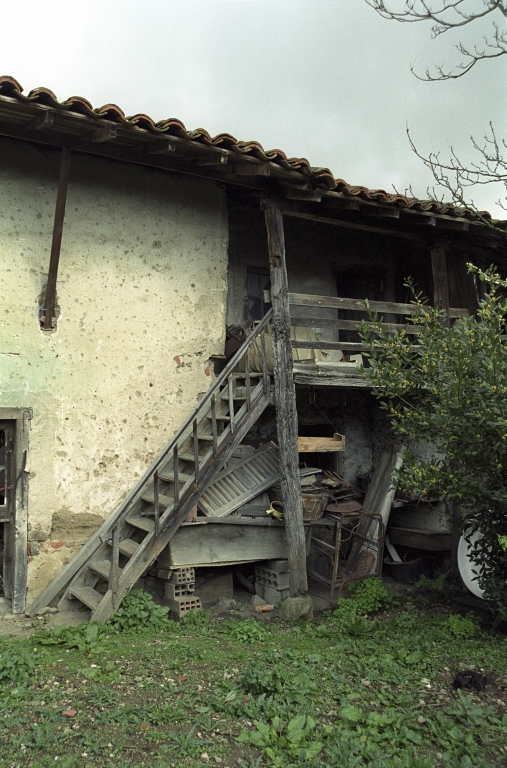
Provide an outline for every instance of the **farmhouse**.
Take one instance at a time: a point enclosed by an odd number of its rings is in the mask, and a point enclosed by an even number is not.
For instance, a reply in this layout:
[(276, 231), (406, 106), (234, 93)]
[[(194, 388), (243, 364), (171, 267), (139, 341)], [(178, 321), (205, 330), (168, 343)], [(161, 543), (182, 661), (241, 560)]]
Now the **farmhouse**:
[[(0, 492), (4, 592), (15, 613), (37, 610), (61, 598), (81, 601), (104, 621), (148, 568), (167, 575), (179, 568), (289, 557), (291, 594), (306, 592), (306, 556), (309, 534), (302, 517), (298, 435), (344, 442), (346, 450), (300, 455), (301, 461), (354, 484), (371, 475), (390, 440), (389, 428), (358, 369), (362, 349), (355, 325), (364, 315), (365, 299), (394, 327), (411, 311), (405, 280), (410, 274), (420, 289), (452, 319), (476, 309), (480, 288), (466, 271), (467, 260), (485, 266), (506, 256), (487, 214), (350, 185), (306, 161), (222, 134), (213, 138), (204, 130), (188, 131), (178, 119), (155, 122), (144, 114), (128, 117), (113, 103), (96, 109), (83, 97), (61, 102), (45, 87), (26, 94), (13, 77), (0, 80), (0, 250), (2, 266), (0, 376)], [(261, 495), (278, 481), (286, 520), (230, 513)]]

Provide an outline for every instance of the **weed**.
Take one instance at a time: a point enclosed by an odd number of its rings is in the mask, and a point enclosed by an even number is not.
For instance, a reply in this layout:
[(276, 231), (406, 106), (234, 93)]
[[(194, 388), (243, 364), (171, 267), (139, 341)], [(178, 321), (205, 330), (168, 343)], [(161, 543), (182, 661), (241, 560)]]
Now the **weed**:
[(105, 650), (104, 639), (105, 628), (100, 622), (86, 622), (76, 627), (68, 627), (61, 625), (57, 625), (49, 632), (40, 632), (35, 634), (33, 639), (39, 644), (47, 646), (53, 645), (62, 647), (68, 649), (76, 649), (84, 653), (101, 653)]
[(253, 644), (256, 643), (263, 643), (268, 638), (269, 634), (265, 627), (255, 619), (251, 618), (238, 621), (231, 620), (225, 628), (234, 639), (240, 642)]
[(141, 590), (132, 590), (124, 599), (116, 613), (108, 622), (108, 627), (118, 631), (141, 631), (144, 629), (161, 629), (166, 627), (170, 624), (167, 617), (168, 607), (160, 606), (153, 602), (153, 597), (148, 593)]
[(384, 586), (381, 578), (368, 578), (359, 581), (353, 582), (350, 588), (352, 598), (357, 606), (358, 613), (362, 615), (378, 611), (387, 608), (391, 600), (391, 596)]
[(415, 585), (418, 589), (422, 591), (431, 593), (436, 592), (441, 593), (444, 587), (447, 574), (443, 572), (440, 576), (434, 579), (429, 578), (423, 574)]
[(36, 665), (36, 658), (33, 652), (29, 652), (25, 648), (13, 646), (3, 647), (0, 656), (0, 684), (19, 685), (25, 685), (29, 682)]
[(307, 761), (317, 756), (324, 746), (323, 742), (311, 740), (314, 735), (316, 723), (311, 717), (305, 714), (298, 714), (287, 723), (277, 716), (273, 718), (269, 724), (259, 721), (255, 721), (256, 731), (243, 731), (237, 739), (238, 743), (250, 745), (262, 750), (272, 766), (286, 766), (289, 760), (306, 761), (298, 764), (305, 765)]
[(205, 633), (209, 629), (210, 614), (203, 609), (199, 609), (195, 610), (192, 610), (183, 616), (180, 622), (180, 626), (183, 626), (185, 629), (198, 630)]
[(464, 617), (458, 614), (451, 614), (447, 619), (445, 626), (446, 629), (453, 637), (465, 639), (474, 637), (478, 632), (478, 628), (474, 620), (470, 618), (470, 615)]
[(368, 621), (364, 616), (360, 615), (358, 605), (355, 601), (349, 598), (342, 598), (339, 602), (337, 608), (333, 613), (331, 623), (336, 625), (345, 633), (350, 635), (360, 637), (369, 633), (370, 629), (374, 630), (374, 624)]
[(256, 695), (262, 694), (273, 695), (285, 702), (294, 702), (305, 703), (306, 697), (317, 689), (316, 685), (307, 674), (301, 672), (297, 674), (285, 665), (279, 662), (271, 670), (259, 661), (251, 661), (242, 677), (242, 684), (246, 692)]

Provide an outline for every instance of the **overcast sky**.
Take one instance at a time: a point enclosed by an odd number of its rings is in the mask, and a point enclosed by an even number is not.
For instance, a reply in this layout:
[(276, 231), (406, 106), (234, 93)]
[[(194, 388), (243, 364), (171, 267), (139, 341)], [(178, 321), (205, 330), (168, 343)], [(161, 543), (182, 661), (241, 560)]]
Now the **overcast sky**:
[[(20, 0), (2, 6), (2, 42), (0, 50), (0, 73), (15, 76), (27, 92), (40, 85), (52, 89), (61, 101), (74, 94), (86, 97), (96, 107), (113, 101), (129, 115), (144, 111), (156, 120), (172, 117), (182, 120), (188, 129), (204, 127), (213, 135), (225, 131), (240, 139), (259, 141), (266, 149), (280, 148), (289, 156), (307, 157), (312, 165), (329, 167), (335, 176), (355, 185), (403, 191), (411, 184), (416, 195), (424, 198), (431, 176), (409, 149), (405, 131), (407, 124), (420, 151), (441, 150), (443, 157), (451, 144), (465, 157), (471, 157), (469, 135), (482, 138), (491, 119), (500, 133), (504, 132), (507, 112), (507, 57), (479, 65), (461, 80), (442, 83), (421, 83), (409, 72), (412, 61), (422, 68), (452, 58), (451, 39), (431, 40), (427, 24), (399, 24), (383, 20), (361, 0), (63, 0)], [(476, 204), (506, 219), (495, 204), (502, 190), (483, 188), (473, 194)]]

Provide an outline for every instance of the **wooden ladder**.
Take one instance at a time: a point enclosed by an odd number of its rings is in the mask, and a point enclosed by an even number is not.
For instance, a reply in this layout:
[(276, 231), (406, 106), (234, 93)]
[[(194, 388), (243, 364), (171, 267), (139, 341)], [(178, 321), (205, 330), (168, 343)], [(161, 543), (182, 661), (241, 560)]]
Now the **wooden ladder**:
[[(167, 545), (179, 527), (270, 402), (270, 382), (266, 353), (265, 330), (273, 314), (271, 309), (243, 344), (213, 384), (197, 407), (124, 500), (69, 563), (33, 603), (27, 612), (32, 617), (61, 595), (60, 605), (66, 599), (78, 600), (90, 608), (94, 620), (105, 622), (116, 612), (122, 600)], [(250, 373), (248, 352), (253, 343), (260, 338), (262, 353), (263, 373)], [(103, 594), (96, 589), (98, 582), (106, 580), (108, 590)]]

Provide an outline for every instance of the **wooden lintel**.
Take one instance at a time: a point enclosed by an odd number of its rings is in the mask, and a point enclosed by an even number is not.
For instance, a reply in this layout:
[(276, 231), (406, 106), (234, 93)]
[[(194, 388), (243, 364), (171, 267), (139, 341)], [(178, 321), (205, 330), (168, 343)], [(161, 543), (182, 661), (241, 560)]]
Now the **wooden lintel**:
[(231, 169), (234, 174), (238, 176), (257, 176), (270, 177), (270, 167), (268, 163), (256, 163), (252, 162), (247, 164), (236, 164)]
[(174, 142), (163, 139), (161, 139), (149, 145), (148, 146), (147, 150), (149, 154), (163, 154), (169, 152), (175, 152), (176, 148)]
[(106, 123), (105, 125), (101, 125), (94, 130), (91, 134), (87, 134), (83, 136), (83, 140), (92, 142), (93, 143), (99, 143), (111, 140), (116, 138), (117, 132), (117, 126), (114, 124), (110, 124)]
[(40, 131), (53, 126), (54, 118), (54, 112), (51, 110), (44, 110), (44, 111), (28, 123), (24, 127), (29, 130), (35, 130)]
[(321, 202), (322, 196), (322, 190), (318, 189), (308, 189), (288, 188), (285, 193), (285, 195), (288, 199), (295, 200), (302, 200), (312, 202)]

